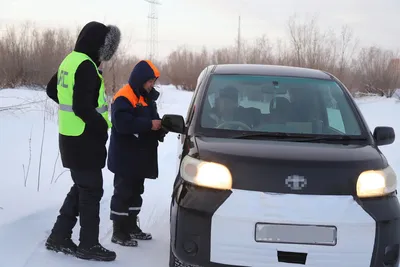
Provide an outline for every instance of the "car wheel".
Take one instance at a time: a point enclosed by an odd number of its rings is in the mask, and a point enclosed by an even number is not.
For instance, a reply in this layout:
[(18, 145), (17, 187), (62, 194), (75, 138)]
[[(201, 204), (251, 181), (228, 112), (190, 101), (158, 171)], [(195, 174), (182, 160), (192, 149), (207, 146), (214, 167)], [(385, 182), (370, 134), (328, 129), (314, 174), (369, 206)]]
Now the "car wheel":
[(200, 267), (202, 266), (192, 265), (184, 263), (175, 257), (174, 252), (173, 254), (172, 249), (170, 246), (170, 252), (169, 263), (169, 267)]

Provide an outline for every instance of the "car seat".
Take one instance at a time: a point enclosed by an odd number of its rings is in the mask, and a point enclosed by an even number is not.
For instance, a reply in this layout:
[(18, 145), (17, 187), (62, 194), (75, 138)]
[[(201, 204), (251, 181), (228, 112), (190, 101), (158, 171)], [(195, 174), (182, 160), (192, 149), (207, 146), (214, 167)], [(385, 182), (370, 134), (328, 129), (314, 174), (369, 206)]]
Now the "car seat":
[(245, 123), (252, 128), (253, 128), (259, 125), (261, 121), (261, 110), (257, 108), (253, 107), (249, 107), (245, 108), (246, 107), (239, 106), (238, 112), (237, 114), (237, 118), (241, 121)]
[(270, 105), (270, 111), (271, 119), (270, 121), (274, 123), (284, 123), (288, 121), (291, 113), (291, 104), (289, 100), (287, 98), (283, 97), (276, 97), (271, 100)]

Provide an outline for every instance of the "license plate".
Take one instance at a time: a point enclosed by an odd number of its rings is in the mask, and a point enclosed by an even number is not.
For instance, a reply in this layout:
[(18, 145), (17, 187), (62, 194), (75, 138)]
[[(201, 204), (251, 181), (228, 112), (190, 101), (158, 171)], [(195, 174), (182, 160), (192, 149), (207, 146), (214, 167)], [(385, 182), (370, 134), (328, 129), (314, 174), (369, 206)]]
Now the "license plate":
[(278, 224), (260, 223), (255, 224), (255, 242), (276, 243), (298, 244), (315, 245), (335, 246), (337, 242), (337, 228), (334, 226), (301, 225), (285, 224)]

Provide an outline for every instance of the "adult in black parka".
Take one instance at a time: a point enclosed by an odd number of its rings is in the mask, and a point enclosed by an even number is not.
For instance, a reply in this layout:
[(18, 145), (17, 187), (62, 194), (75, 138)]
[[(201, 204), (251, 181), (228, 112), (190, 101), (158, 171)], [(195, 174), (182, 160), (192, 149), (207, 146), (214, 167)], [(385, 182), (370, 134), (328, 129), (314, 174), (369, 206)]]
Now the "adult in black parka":
[[(73, 89), (72, 98), (72, 112), (83, 121), (85, 125), (83, 133), (78, 136), (67, 136), (59, 133), (59, 145), (62, 162), (64, 167), (70, 169), (73, 182), (74, 183), (64, 202), (51, 233), (46, 243), (46, 247), (50, 250), (75, 255), (80, 258), (107, 261), (113, 261), (116, 257), (115, 252), (107, 250), (99, 244), (99, 213), (100, 201), (103, 195), (103, 183), (102, 170), (105, 166), (107, 151), (105, 146), (108, 139), (108, 123), (97, 110), (100, 88), (103, 82), (99, 68), (101, 62), (110, 60), (118, 48), (120, 40), (120, 30), (115, 26), (107, 26), (101, 23), (92, 21), (85, 25), (78, 36), (74, 50), (91, 58), (80, 63), (75, 72), (74, 83), (69, 85)], [(47, 85), (47, 95), (58, 104), (59, 102), (57, 85), (59, 77), (57, 71)], [(80, 243), (77, 247), (71, 239), (72, 230), (76, 223), (78, 214), (80, 218)]]

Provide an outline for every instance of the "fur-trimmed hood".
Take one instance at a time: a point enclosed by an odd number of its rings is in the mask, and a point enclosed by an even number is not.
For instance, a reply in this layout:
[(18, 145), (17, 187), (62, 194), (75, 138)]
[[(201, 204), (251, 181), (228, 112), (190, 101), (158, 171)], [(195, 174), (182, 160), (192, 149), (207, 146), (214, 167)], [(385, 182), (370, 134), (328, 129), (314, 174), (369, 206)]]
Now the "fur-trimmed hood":
[(107, 26), (101, 23), (93, 21), (85, 25), (82, 29), (77, 39), (74, 50), (83, 53), (87, 55), (98, 65), (103, 61), (107, 61), (111, 59), (116, 52), (119, 46), (121, 35), (119, 28), (115, 26), (111, 25)]

